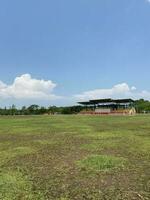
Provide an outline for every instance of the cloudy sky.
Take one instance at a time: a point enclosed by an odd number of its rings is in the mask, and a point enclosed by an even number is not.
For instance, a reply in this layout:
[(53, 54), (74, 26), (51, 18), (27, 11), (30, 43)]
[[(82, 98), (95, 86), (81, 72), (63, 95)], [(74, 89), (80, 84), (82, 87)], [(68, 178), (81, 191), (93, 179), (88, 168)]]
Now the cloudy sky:
[(17, 0), (0, 1), (0, 107), (7, 106), (14, 104), (18, 106), (27, 105), (34, 103), (42, 105), (72, 105), (81, 100), (87, 100), (97, 98), (141, 98), (150, 99), (150, 0), (74, 0), (76, 1), (68, 0), (27, 0), (23, 1)]

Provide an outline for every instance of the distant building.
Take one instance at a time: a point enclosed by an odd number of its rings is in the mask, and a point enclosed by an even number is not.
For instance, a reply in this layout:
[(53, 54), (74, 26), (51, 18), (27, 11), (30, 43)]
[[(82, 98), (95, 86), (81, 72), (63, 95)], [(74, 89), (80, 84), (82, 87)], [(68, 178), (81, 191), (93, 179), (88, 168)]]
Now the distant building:
[(132, 115), (136, 114), (135, 105), (135, 104), (134, 100), (130, 99), (95, 99), (97, 100), (92, 100), (85, 102), (77, 102), (81, 105), (85, 107), (85, 109), (80, 113), (83, 114), (97, 114), (104, 115), (102, 114), (109, 115)]

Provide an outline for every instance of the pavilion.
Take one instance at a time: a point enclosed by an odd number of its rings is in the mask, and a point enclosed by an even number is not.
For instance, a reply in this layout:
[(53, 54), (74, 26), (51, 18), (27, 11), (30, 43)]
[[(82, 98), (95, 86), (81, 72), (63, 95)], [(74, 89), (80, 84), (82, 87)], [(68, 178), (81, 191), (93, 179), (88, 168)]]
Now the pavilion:
[(84, 106), (85, 109), (80, 113), (82, 114), (127, 114), (131, 115), (136, 113), (135, 106), (135, 101), (131, 99), (114, 99), (108, 98), (110, 99), (99, 99), (91, 100), (84, 102), (77, 102), (81, 105)]

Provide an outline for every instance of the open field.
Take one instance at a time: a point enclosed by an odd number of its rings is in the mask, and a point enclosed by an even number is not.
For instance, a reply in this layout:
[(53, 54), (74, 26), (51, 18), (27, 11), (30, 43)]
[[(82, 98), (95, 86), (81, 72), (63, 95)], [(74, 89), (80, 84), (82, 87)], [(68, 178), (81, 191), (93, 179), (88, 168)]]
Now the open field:
[(0, 199), (5, 200), (72, 200), (139, 200), (146, 200), (150, 199), (150, 116), (119, 117), (107, 116), (79, 116), (54, 116), (0, 117)]

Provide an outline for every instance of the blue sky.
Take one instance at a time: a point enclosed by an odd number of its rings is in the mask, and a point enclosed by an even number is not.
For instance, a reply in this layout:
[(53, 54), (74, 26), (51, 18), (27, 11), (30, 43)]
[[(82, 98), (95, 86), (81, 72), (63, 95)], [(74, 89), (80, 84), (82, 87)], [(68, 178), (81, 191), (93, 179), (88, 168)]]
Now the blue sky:
[[(60, 105), (70, 105), (81, 99), (82, 100), (90, 98), (121, 97), (125, 97), (130, 96), (134, 98), (141, 98), (150, 99), (150, 86), (149, 82), (150, 68), (150, 28), (149, 24), (150, 18), (150, 2), (147, 0), (84, 0), (27, 0), (23, 1), (17, 0), (0, 1), (0, 102), (0, 106), (15, 104), (19, 106), (24, 104), (37, 103), (44, 105), (49, 105), (53, 104)], [(21, 91), (24, 91), (24, 96)]]

